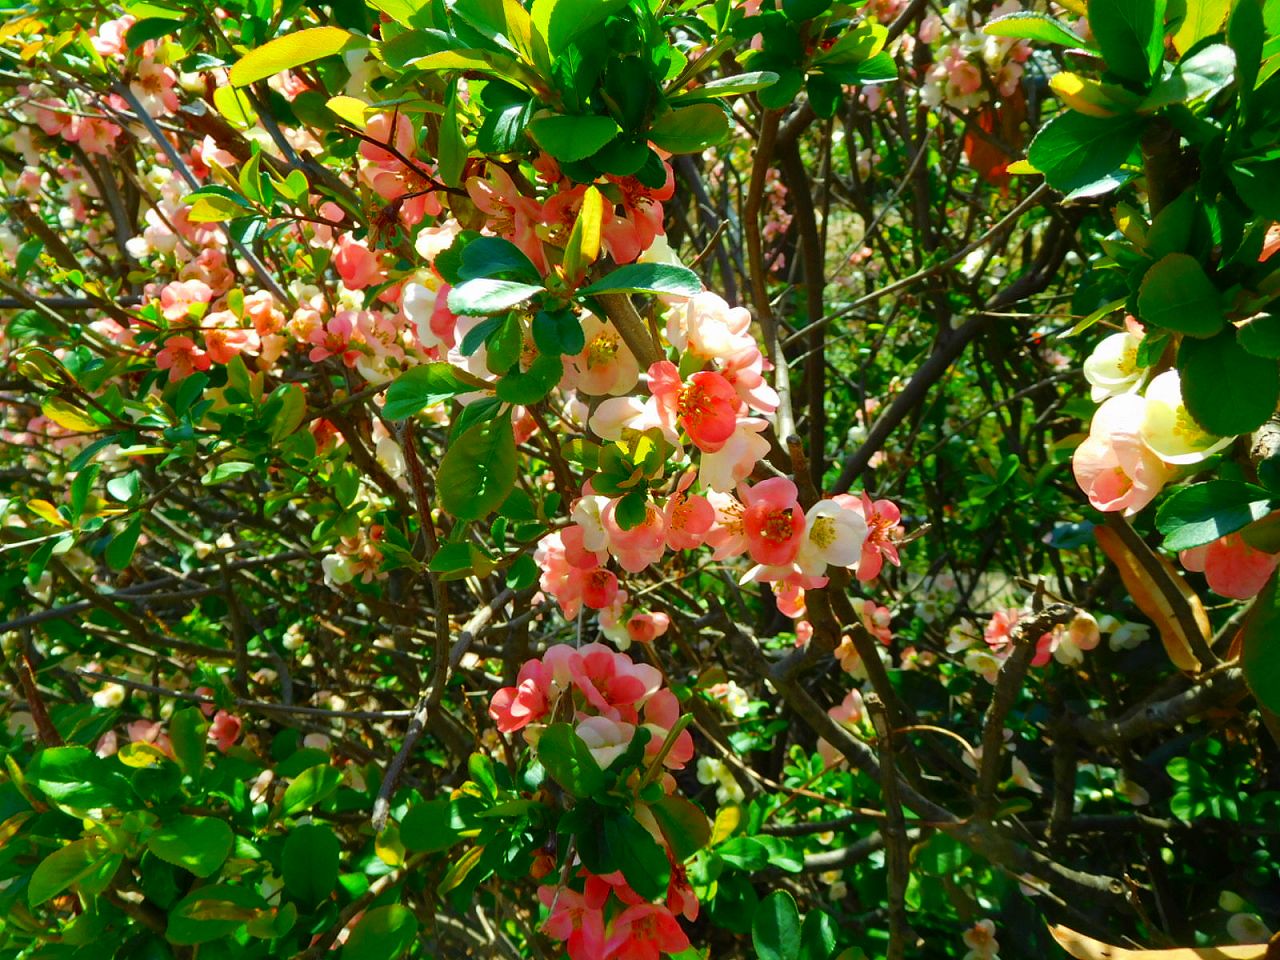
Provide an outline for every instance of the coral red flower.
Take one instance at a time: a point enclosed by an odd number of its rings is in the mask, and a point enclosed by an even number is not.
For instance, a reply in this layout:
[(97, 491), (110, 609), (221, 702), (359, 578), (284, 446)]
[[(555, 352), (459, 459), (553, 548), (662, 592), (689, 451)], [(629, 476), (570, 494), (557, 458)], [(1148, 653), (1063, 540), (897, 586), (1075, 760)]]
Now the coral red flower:
[(748, 554), (756, 563), (766, 566), (786, 566), (794, 561), (803, 541), (805, 528), (805, 516), (798, 503), (796, 486), (790, 479), (774, 477), (750, 487), (740, 486), (740, 495), (745, 507), (743, 518)]
[(737, 412), (740, 402), (736, 390), (721, 374), (711, 371), (698, 372), (682, 383), (676, 366), (668, 361), (658, 361), (649, 368), (649, 388), (657, 403), (659, 416), (665, 427), (672, 430), (677, 422), (697, 448), (711, 454), (721, 449), (733, 434), (737, 426)]

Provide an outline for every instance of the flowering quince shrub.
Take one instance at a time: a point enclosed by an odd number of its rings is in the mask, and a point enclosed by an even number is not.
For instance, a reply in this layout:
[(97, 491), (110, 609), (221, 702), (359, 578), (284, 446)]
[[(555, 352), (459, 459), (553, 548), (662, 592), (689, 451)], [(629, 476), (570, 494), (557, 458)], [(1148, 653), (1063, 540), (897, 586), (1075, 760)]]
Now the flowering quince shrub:
[(1275, 903), (1280, 485), (1277, 174), (1280, 17), (1257, 0), (953, 3), (809, 0), (232, 0), (217, 7), (148, 0), (86, 6), (31, 0), (0, 23), (0, 636), (6, 683), (0, 709), (0, 951), (11, 957), (303, 958), (562, 957), (578, 960), (830, 960), (1111, 955), (1110, 943), (1182, 944), (1261, 958), (1280, 917)]

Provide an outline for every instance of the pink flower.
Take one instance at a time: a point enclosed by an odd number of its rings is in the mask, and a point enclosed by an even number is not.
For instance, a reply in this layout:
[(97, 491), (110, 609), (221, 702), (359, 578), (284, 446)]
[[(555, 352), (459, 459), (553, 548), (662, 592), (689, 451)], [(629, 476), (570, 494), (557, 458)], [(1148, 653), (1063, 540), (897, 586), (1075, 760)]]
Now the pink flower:
[(847, 495), (834, 497), (836, 501), (862, 514), (868, 528), (868, 532), (856, 570), (857, 578), (864, 583), (873, 580), (880, 574), (885, 558), (895, 565), (901, 565), (895, 538), (900, 534), (900, 509), (888, 499), (872, 501), (864, 491), (860, 500)]
[(579, 392), (589, 396), (620, 396), (629, 392), (636, 386), (639, 378), (639, 369), (637, 361), (612, 324), (589, 314), (582, 321), (585, 346), (580, 353), (568, 359), (569, 368), (576, 373), (575, 385)]
[(756, 342), (750, 331), (750, 313), (743, 307), (732, 308), (717, 294), (705, 291), (691, 298), (683, 308), (673, 308), (668, 312), (667, 327), (668, 339), (681, 354), (689, 352), (706, 361), (730, 364), (740, 359), (750, 360), (760, 355)]
[(187, 280), (167, 284), (160, 291), (161, 311), (164, 318), (172, 323), (186, 319), (192, 307), (197, 304), (208, 304), (214, 295), (209, 285), (200, 280)]
[(583, 603), (591, 609), (601, 610), (611, 607), (619, 591), (617, 575), (602, 567), (586, 573), (583, 585), (582, 595)]
[[(855, 688), (848, 692), (840, 704), (832, 707), (826, 712), (837, 723), (851, 730), (855, 728), (861, 723), (864, 713), (864, 705), (861, 692)], [(843, 754), (824, 739), (819, 739), (817, 746), (819, 753), (827, 766), (833, 766), (843, 758)]]
[(1078, 446), (1072, 457), (1073, 472), (1079, 486), (1096, 509), (1106, 512), (1121, 510), (1128, 516), (1142, 509), (1158, 494), (1170, 476), (1170, 468), (1142, 441), (1141, 432), (1147, 402), (1133, 393), (1108, 398), (1098, 409), (1092, 421), (1088, 438)]
[(661, 954), (675, 954), (689, 949), (690, 945), (688, 938), (671, 912), (666, 907), (653, 904), (639, 904), (629, 907), (615, 919), (611, 927), (612, 933), (605, 946), (607, 960), (660, 960)]
[(649, 614), (634, 614), (627, 621), (626, 628), (632, 642), (650, 643), (657, 638), (665, 635), (670, 625), (670, 618), (666, 613), (660, 612)]
[(566, 887), (555, 887), (545, 885), (538, 887), (538, 895), (543, 904), (550, 908), (550, 914), (542, 927), (550, 936), (565, 943), (570, 960), (597, 960), (605, 954), (605, 935), (602, 908), (605, 900), (596, 901)]
[(697, 372), (682, 384), (677, 367), (669, 361), (658, 361), (649, 368), (649, 389), (657, 402), (659, 416), (665, 427), (672, 428), (677, 421), (696, 446), (704, 452), (716, 452), (722, 448), (736, 430), (739, 399), (732, 385), (720, 374), (710, 371)]
[(969, 948), (969, 952), (965, 955), (965, 960), (998, 960), (997, 955), (999, 944), (995, 937), (995, 926), (993, 920), (985, 919), (978, 922), (962, 935), (963, 942)]
[(632, 176), (623, 177), (609, 176), (609, 180), (620, 195), (624, 214), (620, 217), (611, 209), (606, 209), (601, 233), (604, 245), (616, 262), (620, 264), (631, 262), (651, 246), (657, 235), (663, 233), (663, 208), (661, 203), (674, 195), (674, 175), (669, 164), (664, 163), (667, 178), (661, 188), (649, 188)]
[(739, 492), (745, 508), (743, 518), (748, 554), (758, 564), (766, 566), (786, 566), (793, 562), (803, 541), (805, 526), (805, 516), (798, 503), (796, 486), (791, 480), (774, 476), (751, 487), (741, 486)]
[(539, 584), (543, 591), (556, 599), (565, 618), (570, 619), (576, 617), (582, 606), (586, 572), (569, 562), (565, 545), (560, 531), (542, 537), (535, 548), (534, 559), (541, 572)]
[(189, 336), (176, 336), (168, 339), (164, 347), (156, 356), (156, 367), (161, 370), (168, 370), (170, 383), (182, 380), (196, 371), (209, 370), (212, 360), (204, 350), (198, 347)]
[(208, 732), (208, 737), (220, 752), (225, 753), (238, 739), (242, 731), (242, 721), (233, 715), (220, 709), (214, 716)]
[(703, 452), (699, 465), (699, 481), (705, 488), (727, 494), (751, 475), (759, 461), (768, 454), (770, 446), (768, 440), (762, 435), (769, 423), (762, 418), (744, 417), (737, 420), (734, 431), (723, 445), (715, 452)]
[(887, 607), (877, 606), (873, 601), (863, 598), (855, 598), (850, 602), (858, 613), (863, 624), (870, 634), (877, 639), (884, 645), (888, 645), (892, 642), (893, 636), (890, 628), (891, 618), (891, 613)]
[(548, 709), (546, 685), (546, 672), (540, 660), (530, 660), (523, 665), (517, 679), (517, 686), (501, 688), (493, 696), (489, 709), (489, 716), (495, 720), (498, 730), (505, 733), (514, 732), (541, 718)]
[[(254, 330), (219, 325), (204, 329), (204, 338), (209, 358), (215, 363), (226, 364), (243, 352), (256, 353), (260, 346), (260, 339)], [(208, 320), (213, 321), (224, 314), (231, 322), (235, 322), (235, 316), (226, 311), (211, 315)]]
[(322, 327), (314, 329), (309, 336), (307, 341), (314, 345), (308, 356), (311, 361), (318, 363), (332, 356), (339, 356), (347, 367), (354, 367), (361, 351), (351, 348), (359, 317), (356, 311), (342, 311), (333, 317)]
[(1204, 573), (1210, 589), (1222, 596), (1238, 599), (1247, 599), (1257, 595), (1280, 563), (1280, 555), (1264, 553), (1249, 545), (1239, 533), (1232, 533), (1205, 545), (1180, 552), (1179, 557), (1184, 568), (1190, 571)]
[(535, 227), (543, 218), (541, 209), (535, 201), (522, 195), (509, 175), (502, 168), (490, 165), (486, 179), (471, 177), (466, 182), (466, 189), (476, 207), (487, 216), (487, 227), (495, 234), (512, 242), (527, 255), (539, 271), (544, 271), (546, 266), (541, 242), (537, 235)]
[(676, 490), (669, 499), (663, 512), (665, 521), (667, 544), (672, 550), (694, 549), (702, 544), (715, 521), (715, 511), (705, 496), (686, 492), (694, 479), (694, 471), (685, 471), (678, 482)]
[(616, 519), (618, 500), (611, 500), (602, 512), (601, 518), (608, 540), (608, 550), (624, 570), (635, 574), (660, 559), (665, 551), (667, 534), (665, 516), (651, 503), (646, 503), (645, 520), (628, 530), (622, 530)]
[(369, 249), (363, 242), (354, 240), (346, 233), (339, 238), (337, 250), (333, 254), (332, 261), (344, 284), (349, 290), (360, 290), (381, 282), (384, 278), (378, 255)]
[(1013, 642), (1013, 630), (1022, 616), (1020, 612), (1016, 607), (995, 611), (984, 630), (984, 640), (993, 651), (1000, 652), (1006, 650)]

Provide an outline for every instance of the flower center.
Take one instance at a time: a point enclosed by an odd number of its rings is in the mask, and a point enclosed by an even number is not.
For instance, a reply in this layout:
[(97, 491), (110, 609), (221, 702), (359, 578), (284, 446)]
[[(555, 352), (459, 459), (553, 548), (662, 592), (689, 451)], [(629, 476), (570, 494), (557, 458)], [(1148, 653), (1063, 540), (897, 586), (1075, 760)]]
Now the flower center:
[(812, 542), (821, 549), (827, 549), (836, 539), (836, 523), (833, 517), (825, 516), (818, 516), (812, 523), (809, 536)]
[(587, 349), (587, 367), (602, 366), (612, 362), (618, 354), (620, 346), (619, 336), (609, 331), (603, 331), (594, 338)]
[(683, 420), (696, 423), (710, 414), (711, 400), (707, 393), (697, 383), (690, 383), (680, 389), (677, 399), (677, 415)]
[(784, 509), (774, 510), (767, 514), (761, 528), (761, 536), (774, 543), (784, 543), (791, 538), (794, 528), (790, 510)]

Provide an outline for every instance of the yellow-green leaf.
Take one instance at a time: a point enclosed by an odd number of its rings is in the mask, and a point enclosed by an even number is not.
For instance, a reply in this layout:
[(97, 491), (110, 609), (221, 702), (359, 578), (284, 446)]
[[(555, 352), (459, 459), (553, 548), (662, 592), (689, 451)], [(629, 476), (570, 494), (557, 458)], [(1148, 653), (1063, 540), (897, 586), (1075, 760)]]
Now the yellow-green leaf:
[(213, 102), (215, 107), (224, 119), (234, 127), (241, 129), (252, 128), (257, 122), (257, 114), (248, 97), (241, 91), (231, 86), (220, 86), (214, 89)]
[(229, 77), (233, 86), (243, 86), (275, 75), (281, 72), (340, 52), (363, 42), (348, 32), (337, 27), (324, 26), (307, 29), (279, 37), (248, 53), (230, 69)]
[(64, 428), (75, 432), (95, 432), (101, 428), (87, 412), (62, 399), (55, 397), (49, 397), (42, 404), (42, 411), (48, 418)]
[(357, 98), (344, 95), (338, 95), (330, 98), (325, 104), (328, 109), (350, 125), (362, 131), (366, 125), (366, 114), (369, 108), (368, 104)]

